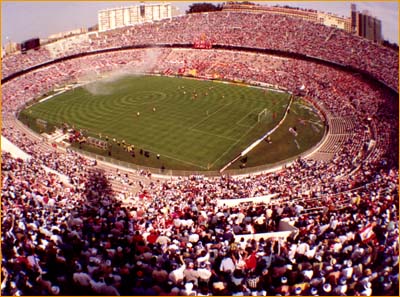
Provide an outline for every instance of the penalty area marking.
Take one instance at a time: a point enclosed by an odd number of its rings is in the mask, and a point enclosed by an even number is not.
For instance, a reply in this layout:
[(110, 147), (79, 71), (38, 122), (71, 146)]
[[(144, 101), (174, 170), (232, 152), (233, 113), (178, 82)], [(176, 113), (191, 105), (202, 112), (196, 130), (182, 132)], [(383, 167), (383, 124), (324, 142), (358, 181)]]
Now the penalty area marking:
[[(136, 146), (140, 147), (144, 150), (146, 150), (152, 153), (153, 154), (159, 154), (168, 158), (171, 159), (193, 166), (195, 166), (203, 169), (207, 169), (207, 167), (188, 161), (166, 154), (160, 150), (155, 150), (152, 146), (145, 143), (141, 142), (141, 144), (134, 144), (136, 148)], [(118, 124), (120, 124), (120, 122), (121, 121), (117, 120), (107, 127), (113, 127), (113, 125)], [(133, 164), (135, 164), (134, 161)], [(149, 148), (151, 149), (146, 149)]]
[(210, 114), (209, 114), (204, 118), (200, 120), (200, 121), (189, 127), (189, 129), (192, 129), (208, 119), (215, 114), (227, 106), (231, 105), (231, 103), (228, 103), (219, 108), (215, 111)]
[(247, 135), (250, 131), (251, 130), (256, 126), (256, 124), (247, 129), (246, 132), (237, 140), (223, 153), (211, 164), (210, 168), (212, 168), (215, 164), (217, 162), (224, 156), (236, 145), (241, 141), (243, 137)]
[(254, 112), (258, 110), (259, 109), (254, 109), (249, 112), (239, 120), (235, 123), (237, 125), (241, 127), (250, 128), (248, 127), (253, 127), (254, 125), (253, 126), (249, 125), (240, 124), (240, 122), (247, 118), (248, 116), (249, 115)]
[[(159, 150), (157, 150), (157, 153), (170, 159), (172, 159), (186, 164), (198, 167), (203, 169), (207, 169), (208, 168), (203, 166), (189, 161), (183, 160), (179, 158), (168, 155)], [(144, 143), (141, 144), (143, 150), (149, 151), (150, 152), (156, 155), (155, 150), (144, 148), (144, 146), (151, 148), (153, 147)]]

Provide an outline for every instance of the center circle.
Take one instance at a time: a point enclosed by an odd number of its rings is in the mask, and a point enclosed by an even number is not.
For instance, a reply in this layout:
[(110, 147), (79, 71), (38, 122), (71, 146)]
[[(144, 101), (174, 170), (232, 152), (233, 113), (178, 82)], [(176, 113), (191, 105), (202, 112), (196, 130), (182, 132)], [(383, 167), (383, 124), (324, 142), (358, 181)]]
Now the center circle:
[(131, 105), (136, 106), (150, 104), (156, 103), (162, 101), (160, 100), (164, 100), (167, 96), (164, 92), (156, 91), (139, 91), (134, 94), (133, 96), (132, 94), (125, 95), (119, 98), (118, 102), (120, 105), (133, 106)]

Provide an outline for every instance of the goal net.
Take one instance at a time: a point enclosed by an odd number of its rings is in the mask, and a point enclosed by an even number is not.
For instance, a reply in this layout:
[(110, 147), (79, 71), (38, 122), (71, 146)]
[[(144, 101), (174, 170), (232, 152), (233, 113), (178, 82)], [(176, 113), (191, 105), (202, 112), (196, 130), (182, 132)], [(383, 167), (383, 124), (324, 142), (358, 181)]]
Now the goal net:
[(258, 113), (257, 118), (257, 122), (265, 121), (267, 118), (269, 114), (269, 112), (267, 108), (264, 109)]

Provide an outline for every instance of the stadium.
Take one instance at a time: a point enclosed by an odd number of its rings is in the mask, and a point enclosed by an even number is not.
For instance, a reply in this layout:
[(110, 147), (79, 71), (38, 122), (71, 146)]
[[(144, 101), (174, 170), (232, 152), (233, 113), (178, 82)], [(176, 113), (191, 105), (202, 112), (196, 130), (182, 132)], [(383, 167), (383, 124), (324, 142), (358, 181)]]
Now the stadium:
[[(310, 21), (298, 16), (306, 14), (303, 10), (289, 9), (290, 13), (271, 13), (256, 6), (231, 4), (219, 11), (195, 13), (63, 38), (45, 45), (4, 56), (2, 60), (2, 295), (247, 295), (330, 295), (399, 296), (398, 161), (399, 144), (398, 113), (398, 52), (340, 29)], [(124, 154), (133, 162), (125, 163)]]

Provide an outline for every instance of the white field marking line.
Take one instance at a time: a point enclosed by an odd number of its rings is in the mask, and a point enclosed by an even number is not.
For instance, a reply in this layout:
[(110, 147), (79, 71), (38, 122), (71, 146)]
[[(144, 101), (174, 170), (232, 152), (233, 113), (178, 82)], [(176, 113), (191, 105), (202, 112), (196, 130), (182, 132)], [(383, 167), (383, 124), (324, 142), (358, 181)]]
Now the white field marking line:
[(323, 126), (322, 122), (309, 120), (304, 120), (302, 121), (307, 122), (315, 125), (320, 127), (324, 127)]
[[(159, 150), (148, 149), (143, 148), (145, 146), (150, 148), (154, 148), (152, 146), (142, 142), (140, 146), (142, 147), (143, 150), (146, 150), (154, 154), (156, 150), (158, 154), (159, 154), (166, 157), (180, 162), (185, 163), (190, 165), (199, 167), (203, 169), (207, 169), (207, 167), (188, 161), (183, 160), (166, 154)], [(121, 122), (119, 121), (114, 121), (116, 122), (112, 124), (118, 124)], [(110, 127), (109, 125), (108, 127)], [(135, 146), (136, 148), (136, 145)]]
[(294, 105), (298, 106), (299, 108), (314, 112), (315, 112), (315, 109), (313, 107), (303, 103), (299, 102), (295, 102)]
[(207, 132), (197, 129), (193, 128), (189, 128), (188, 130), (197, 132), (208, 135), (215, 137), (221, 138), (224, 139), (231, 141), (235, 141), (237, 140), (229, 137), (224, 136), (211, 133)]
[(294, 139), (294, 141), (298, 149), (300, 149), (300, 146), (296, 139)]
[[(183, 160), (163, 153), (162, 151), (158, 150), (157, 152), (162, 156), (164, 156), (171, 159), (184, 163), (194, 166), (195, 166), (199, 167), (203, 169), (207, 169), (208, 168), (201, 165), (188, 161)], [(144, 146), (152, 148), (153, 147), (146, 144), (142, 143), (142, 147)], [(142, 148), (154, 154), (155, 154), (154, 150), (150, 150), (146, 148), (146, 149)]]
[[(203, 169), (207, 169), (208, 168), (201, 165), (188, 161), (183, 160), (163, 153), (162, 151), (158, 150), (157, 149), (157, 153), (161, 155), (159, 156), (164, 156), (171, 159), (184, 163), (185, 163), (190, 165), (199, 167)], [(142, 142), (140, 146), (141, 146), (142, 149), (150, 152), (153, 154), (155, 154), (155, 150), (150, 149), (146, 148), (144, 148), (145, 146), (150, 148), (154, 148), (152, 146)], [(136, 144), (135, 147), (136, 149)]]
[[(188, 161), (184, 160), (174, 157), (171, 156), (166, 154), (159, 150), (156, 151), (161, 155), (159, 156), (164, 156), (170, 159), (172, 159), (186, 164), (198, 167), (203, 169), (207, 169), (208, 168), (201, 165)], [(152, 148), (152, 146), (147, 145), (149, 144), (142, 143), (141, 147), (142, 147), (143, 150), (148, 151), (153, 154), (155, 154), (155, 151), (147, 148), (143, 148), (144, 146)]]
[[(211, 164), (211, 167), (214, 166), (215, 163), (223, 156), (235, 145), (246, 135), (247, 135), (250, 130), (254, 128), (254, 125), (255, 127), (257, 123), (255, 124), (248, 129), (243, 135), (222, 154), (218, 159)], [(278, 129), (276, 128), (278, 127), (276, 127), (270, 131)], [(285, 108), (289, 108), (287, 107), (289, 106), (285, 105), (284, 104)], [(290, 105), (290, 100), (289, 101), (288, 105), (289, 103)], [(288, 97), (290, 98), (290, 96)]]
[(240, 124), (240, 122), (244, 120), (246, 117), (247, 119), (247, 116), (256, 110), (258, 109), (254, 109), (249, 112), (238, 121), (235, 123), (237, 125), (241, 127), (245, 127), (247, 128), (252, 126)]
[(252, 126), (248, 129), (247, 130), (239, 139), (235, 142), (222, 154), (211, 164), (210, 168), (212, 168), (217, 161), (218, 161), (228, 152), (236, 145), (237, 145), (238, 141), (239, 143), (243, 137), (248, 134), (249, 131), (253, 129), (255, 125)]
[[(158, 150), (157, 149), (157, 153), (168, 158), (184, 163), (194, 166), (195, 166), (199, 167), (203, 169), (207, 169), (207, 167), (201, 165), (188, 161), (183, 160), (163, 153), (162, 151)], [(156, 150), (151, 149), (143, 148), (144, 146), (148, 147), (153, 148), (153, 147), (149, 145), (142, 142), (141, 146), (143, 150), (146, 150), (154, 154)], [(89, 129), (85, 128), (82, 128), (96, 135), (98, 135), (98, 133)], [(117, 120), (112, 123), (113, 125), (118, 124), (121, 122)], [(105, 136), (109, 133), (105, 133), (99, 132), (101, 133)], [(107, 126), (110, 127), (110, 126), (111, 125)]]
[(41, 103), (46, 101), (65, 92), (66, 92), (66, 90), (62, 90), (52, 95), (46, 97), (38, 101), (40, 102), (37, 103)]
[(204, 118), (200, 120), (200, 121), (189, 127), (188, 129), (192, 129), (200, 124), (205, 121), (212, 116), (227, 106), (231, 105), (233, 103), (229, 102), (231, 103), (228, 103), (219, 108), (215, 111)]
[[(43, 99), (36, 103), (27, 107), (28, 110), (34, 106), (38, 105), (38, 106), (47, 101), (61, 94), (67, 92), (64, 90), (57, 93), (45, 98), (46, 100)], [(40, 111), (40, 113), (51, 116), (54, 116), (54, 112), (48, 112), (47, 109), (43, 111)], [(60, 117), (60, 121), (64, 122), (66, 122), (65, 118), (63, 113)], [(83, 98), (84, 96), (82, 95), (77, 96), (73, 97), (73, 100)], [(63, 109), (59, 110), (59, 112), (63, 112), (66, 110), (63, 106)], [(56, 121), (57, 124), (59, 121)], [(66, 106), (69, 107), (71, 106)]]
[[(142, 148), (142, 149), (146, 150), (154, 154), (155, 154), (155, 151), (157, 151), (157, 153), (168, 158), (184, 163), (194, 166), (200, 167), (201, 168), (206, 169), (208, 168), (201, 165), (188, 161), (183, 160), (166, 154), (159, 150), (153, 150), (153, 148), (152, 146), (142, 142), (141, 146), (143, 147), (144, 146), (151, 148), (152, 149), (148, 149)], [(116, 121), (116, 123), (120, 123), (120, 121)]]
[[(190, 165), (199, 167), (203, 169), (207, 169), (207, 167), (201, 165), (188, 161), (187, 161), (165, 154), (162, 152), (158, 150), (147, 150), (150, 152), (155, 153), (155, 151), (161, 155), (167, 156), (166, 157), (180, 162), (185, 163)], [(110, 127), (116, 126), (114, 125), (120, 124), (121, 121), (117, 119), (108, 125), (108, 129)], [(153, 147), (149, 145), (142, 142), (142, 146), (146, 146), (151, 148)], [(123, 115), (128, 113), (128, 111), (126, 112), (122, 112), (121, 115)], [(190, 131), (193, 128), (189, 128)], [(124, 116), (127, 117), (126, 115)], [(222, 136), (217, 136), (220, 137)], [(120, 118), (122, 118), (121, 116)], [(213, 136), (215, 136), (214, 134)], [(130, 111), (129, 112), (130, 114)], [(129, 120), (129, 117), (128, 118)]]
[[(287, 115), (292, 102), (293, 102), (291, 95), (289, 97), (289, 101), (285, 108), (285, 112), (284, 115), (277, 125), (266, 134), (265, 133), (262, 137), (263, 140), (266, 136), (266, 135), (270, 135), (274, 132), (281, 126)], [(231, 160), (228, 164), (223, 167), (220, 171), (221, 172), (227, 168), (228, 166), (232, 165), (232, 161)], [(253, 124), (253, 127), (252, 127), (246, 131), (246, 132), (238, 141), (251, 130), (254, 126)], [(243, 151), (240, 154), (241, 156), (244, 151), (245, 151), (251, 146), (254, 144), (251, 144), (250, 146)], [(212, 164), (213, 165), (216, 161)], [(247, 154), (249, 152), (248, 150)], [(223, 153), (226, 154), (226, 153), (227, 152)], [(230, 149), (229, 147), (228, 150)], [(255, 143), (254, 141), (253, 143)]]

